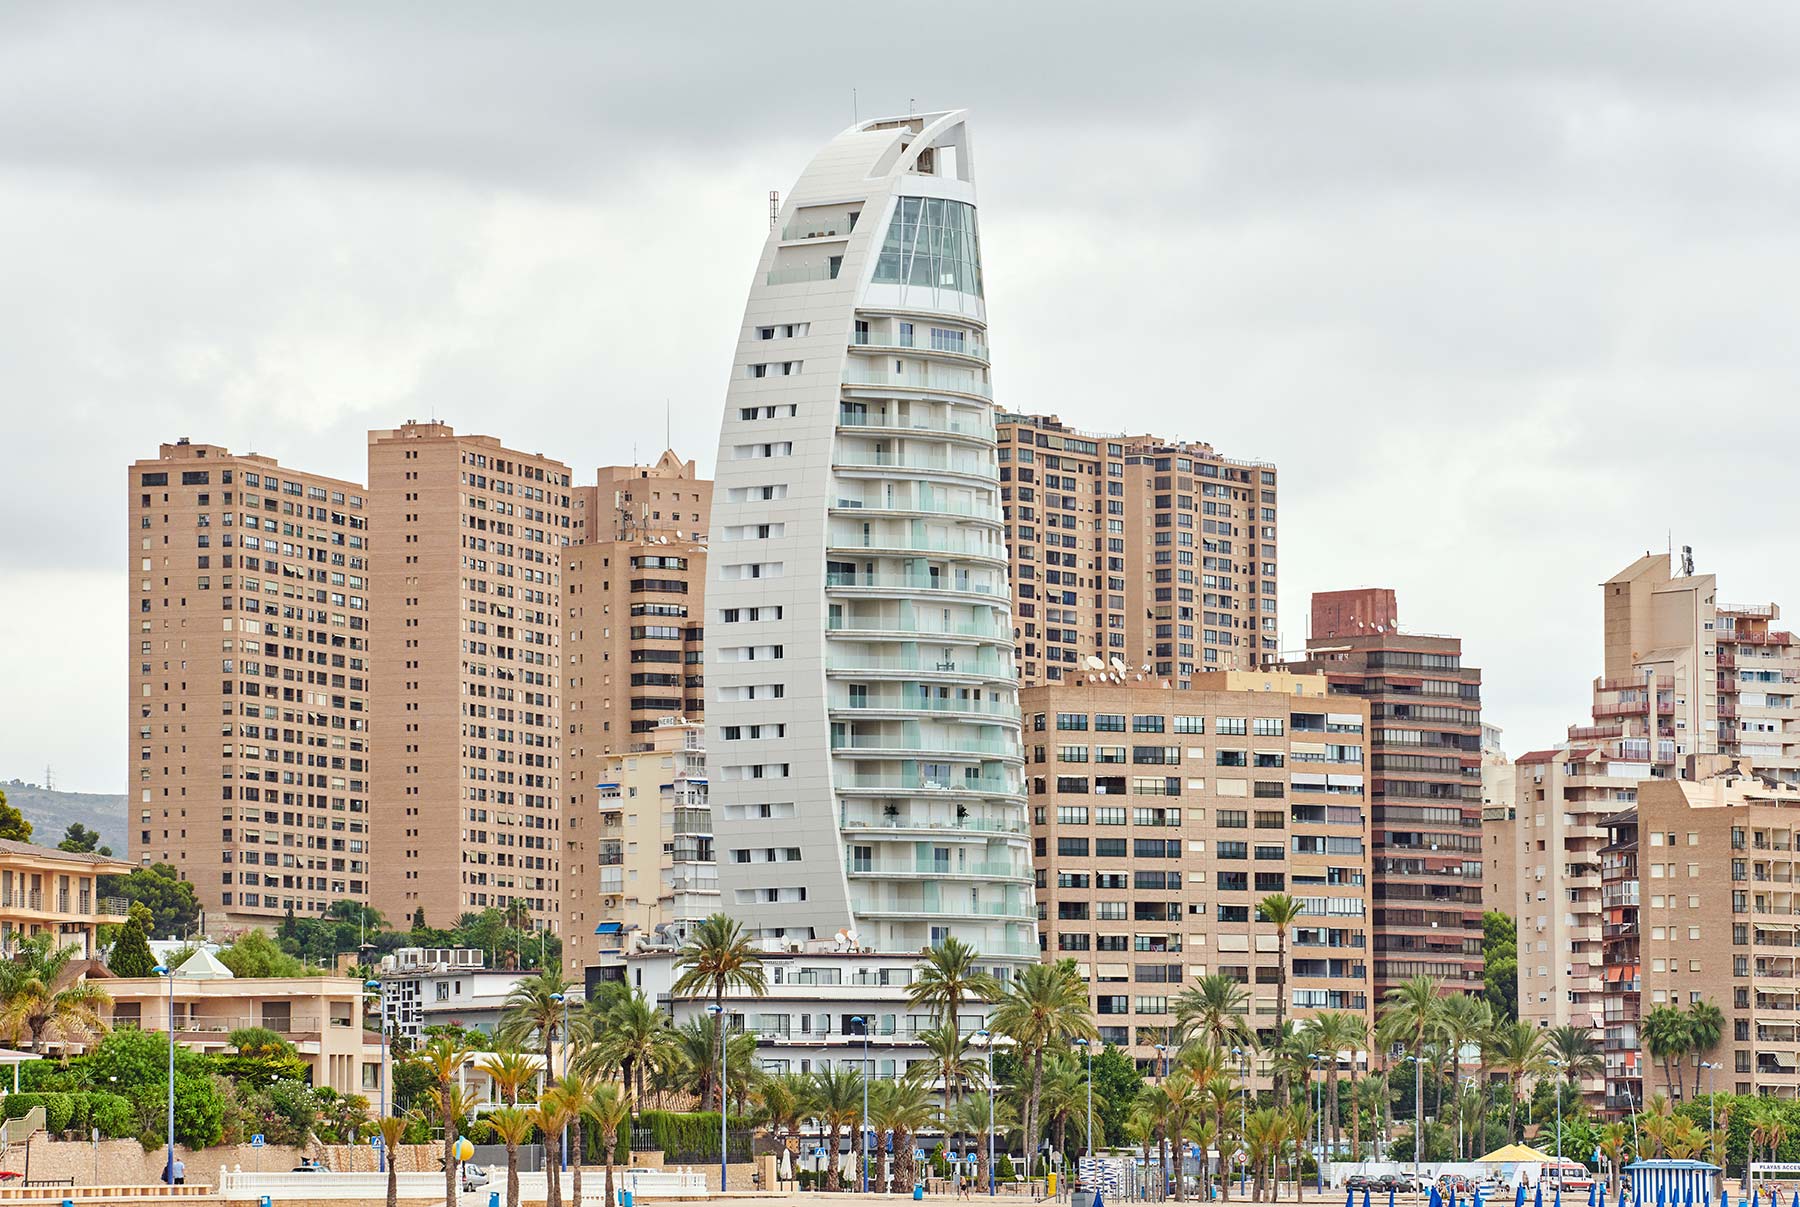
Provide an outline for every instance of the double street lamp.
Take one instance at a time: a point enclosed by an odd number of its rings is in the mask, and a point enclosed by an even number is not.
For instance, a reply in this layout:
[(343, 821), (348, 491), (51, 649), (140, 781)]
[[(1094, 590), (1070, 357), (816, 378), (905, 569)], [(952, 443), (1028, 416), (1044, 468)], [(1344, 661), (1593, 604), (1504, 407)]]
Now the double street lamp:
[[(995, 1091), (993, 1069), (993, 1037), (987, 1028), (980, 1028), (973, 1033), (972, 1038), (980, 1041), (986, 1052), (987, 1066), (987, 1079), (989, 1090), (989, 1115), (986, 1128), (987, 1134), (986, 1140), (989, 1190), (990, 1198), (996, 1194), (996, 1176), (994, 1158), (994, 1139), (997, 1126), (995, 1115)], [(1089, 1094), (1091, 1099), (1091, 1070)]]
[[(387, 1100), (388, 1052), (387, 1019), (385, 998), (381, 996), (381, 982), (376, 979), (365, 980), (365, 990), (376, 997), (379, 1014), (379, 1025), (381, 1044), (379, 1095), (379, 1118), (387, 1118)], [(382, 1147), (377, 1150), (379, 1173), (386, 1173), (387, 1155), (384, 1142)]]
[(716, 1003), (706, 1006), (707, 1012), (715, 1017), (720, 1036), (719, 1057), (719, 1100), (721, 1120), (720, 1131), (721, 1150), (720, 1155), (720, 1195), (727, 1193), (727, 1120), (728, 1114), (726, 1021), (722, 1007)]
[(1076, 1046), (1082, 1048), (1086, 1055), (1087, 1075), (1086, 1151), (1086, 1155), (1091, 1158), (1093, 1154), (1093, 1099), (1092, 1076), (1092, 1046), (1086, 1038), (1078, 1038), (1073, 1041)]

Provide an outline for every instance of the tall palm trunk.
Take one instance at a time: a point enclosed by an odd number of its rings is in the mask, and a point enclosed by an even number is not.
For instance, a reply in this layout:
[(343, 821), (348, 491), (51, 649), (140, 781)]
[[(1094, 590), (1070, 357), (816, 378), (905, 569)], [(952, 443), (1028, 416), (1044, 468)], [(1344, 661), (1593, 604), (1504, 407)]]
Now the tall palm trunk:
[[(506, 1145), (507, 1163), (507, 1207), (519, 1207), (520, 1191), (517, 1145), (515, 1141), (508, 1140)], [(390, 1155), (388, 1163), (392, 1168), (394, 1161)]]
[(582, 1160), (583, 1156), (582, 1127), (580, 1116), (578, 1115), (569, 1124), (570, 1140), (570, 1154), (572, 1170), (572, 1199), (574, 1207), (581, 1207), (582, 1195)]
[(1422, 1093), (1422, 1060), (1415, 1058), (1414, 1144), (1414, 1163), (1421, 1162), (1425, 1159), (1423, 1127), (1424, 1115)]
[[(1284, 1034), (1286, 999), (1287, 961), (1286, 953), (1287, 939), (1285, 927), (1277, 927), (1278, 951), (1277, 980), (1278, 993), (1275, 1035), (1279, 1038)], [(1272, 1064), (1274, 1106), (1278, 1110), (1285, 1109), (1288, 1099), (1284, 1076), (1278, 1064)]]
[(444, 1138), (443, 1159), (446, 1193), (445, 1204), (456, 1204), (456, 1163), (454, 1157), (456, 1130), (454, 1117), (446, 1111), (443, 1122)]
[(614, 1179), (614, 1167), (616, 1142), (606, 1144), (604, 1185), (605, 1207), (611, 1207), (616, 1201)]
[(1338, 1079), (1335, 1053), (1331, 1065), (1327, 1072), (1327, 1096), (1330, 1131), (1330, 1143), (1334, 1152), (1338, 1149), (1341, 1138), (1341, 1126), (1339, 1116)]
[(841, 1187), (838, 1146), (839, 1132), (839, 1121), (834, 1117), (828, 1121), (828, 1141), (826, 1147), (827, 1157), (826, 1188), (827, 1192), (837, 1192)]
[(1030, 1093), (1026, 1105), (1026, 1129), (1023, 1143), (1027, 1176), (1033, 1172), (1033, 1163), (1039, 1142), (1038, 1128), (1039, 1124), (1038, 1114), (1042, 1088), (1044, 1055), (1044, 1046), (1040, 1041), (1033, 1055), (1033, 1073)]
[(387, 1184), (386, 1199), (387, 1207), (397, 1207), (398, 1200), (397, 1163), (394, 1154), (389, 1153), (387, 1157)]

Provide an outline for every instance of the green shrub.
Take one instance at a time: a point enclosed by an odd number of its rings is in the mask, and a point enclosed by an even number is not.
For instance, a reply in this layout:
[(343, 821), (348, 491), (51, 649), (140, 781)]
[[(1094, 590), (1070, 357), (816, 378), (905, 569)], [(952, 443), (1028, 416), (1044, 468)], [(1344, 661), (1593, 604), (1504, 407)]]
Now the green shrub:
[(50, 1092), (41, 1096), (45, 1107), (46, 1130), (53, 1135), (62, 1133), (68, 1130), (74, 1115), (74, 1103), (70, 1094), (62, 1092)]
[(1003, 1152), (998, 1158), (995, 1169), (996, 1180), (1011, 1182), (1016, 1178), (1016, 1171), (1009, 1155)]
[(126, 1138), (135, 1135), (135, 1113), (129, 1101), (122, 1096), (104, 1092), (93, 1092), (89, 1097), (89, 1126), (100, 1129), (102, 1136), (109, 1138)]
[(22, 1118), (33, 1109), (45, 1105), (45, 1094), (22, 1092), (8, 1095), (2, 1100), (6, 1119)]
[[(720, 1120), (717, 1112), (681, 1113), (649, 1110), (640, 1113), (636, 1126), (649, 1129), (654, 1147), (664, 1150), (666, 1159), (679, 1161), (709, 1157), (716, 1159), (719, 1151)], [(750, 1126), (750, 1121), (741, 1117), (732, 1117), (727, 1126), (735, 1132)], [(671, 1159), (667, 1154), (679, 1154)]]
[(817, 1176), (814, 1171), (802, 1169), (795, 1172), (795, 1178), (799, 1191), (809, 1191), (813, 1189)]

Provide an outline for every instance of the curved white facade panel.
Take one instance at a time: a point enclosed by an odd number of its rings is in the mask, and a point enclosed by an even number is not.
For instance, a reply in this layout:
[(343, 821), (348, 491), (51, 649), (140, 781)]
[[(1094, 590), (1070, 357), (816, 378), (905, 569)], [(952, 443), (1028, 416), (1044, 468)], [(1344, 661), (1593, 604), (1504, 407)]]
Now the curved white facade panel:
[(1006, 551), (1001, 516), (971, 147), (963, 113), (953, 112), (860, 123), (821, 150), (790, 193), (757, 268), (737, 345), (717, 460), (707, 587), (706, 656), (711, 793), (724, 908), (764, 938), (831, 938), (843, 930), (876, 951), (913, 952), (954, 934), (998, 963), (1038, 957)]

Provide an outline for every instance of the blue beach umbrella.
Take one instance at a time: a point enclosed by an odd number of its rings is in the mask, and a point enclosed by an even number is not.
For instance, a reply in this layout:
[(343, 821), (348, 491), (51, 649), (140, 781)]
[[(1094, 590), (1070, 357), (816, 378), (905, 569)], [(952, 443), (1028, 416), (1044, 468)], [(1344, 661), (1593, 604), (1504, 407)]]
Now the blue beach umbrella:
[(1541, 1178), (1534, 1188), (1534, 1207), (1544, 1207), (1542, 1192)]
[(1588, 1207), (1596, 1207), (1596, 1194), (1599, 1184), (1597, 1179), (1590, 1184), (1588, 1195)]
[(1355, 1207), (1354, 1200), (1354, 1190), (1346, 1187), (1346, 1198), (1345, 1207)]
[(1391, 1185), (1389, 1191), (1388, 1207), (1395, 1207), (1395, 1188)]
[(1365, 1186), (1362, 1203), (1362, 1207), (1370, 1207), (1370, 1192)]
[(1478, 1185), (1474, 1194), (1474, 1202), (1473, 1207), (1484, 1207), (1484, 1188)]
[(1751, 1207), (1760, 1207), (1760, 1187), (1753, 1187), (1753, 1191), (1751, 1201)]
[(1554, 1201), (1555, 1207), (1561, 1207), (1561, 1194), (1562, 1188), (1560, 1179), (1555, 1188)]
[(1524, 1207), (1526, 1187), (1522, 1176), (1516, 1188), (1514, 1207)]
[(1657, 1207), (1666, 1207), (1666, 1197), (1665, 1188), (1660, 1182), (1657, 1188), (1656, 1199)]
[(1428, 1203), (1430, 1207), (1443, 1207), (1443, 1202), (1441, 1194), (1437, 1187), (1434, 1184), (1430, 1189)]

